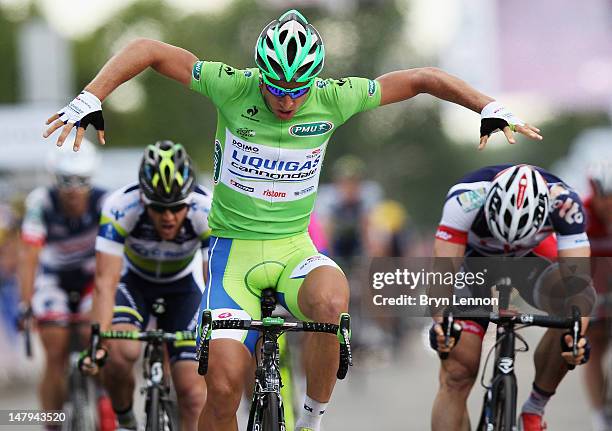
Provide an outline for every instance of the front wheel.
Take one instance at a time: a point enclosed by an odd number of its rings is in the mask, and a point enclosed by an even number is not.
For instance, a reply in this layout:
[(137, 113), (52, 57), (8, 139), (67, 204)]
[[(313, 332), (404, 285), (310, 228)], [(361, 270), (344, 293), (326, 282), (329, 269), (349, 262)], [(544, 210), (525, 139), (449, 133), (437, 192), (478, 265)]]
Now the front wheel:
[(517, 431), (516, 416), (516, 391), (517, 389), (514, 375), (507, 375), (502, 378), (494, 387), (491, 392), (486, 392), (483, 409), (477, 431)]
[(153, 386), (148, 390), (145, 409), (146, 415), (146, 424), (145, 431), (163, 431), (160, 427), (160, 396), (159, 387)]
[(281, 420), (282, 417), (281, 406), (278, 395), (274, 393), (267, 393), (263, 405), (262, 427), (262, 431), (285, 431), (284, 421)]

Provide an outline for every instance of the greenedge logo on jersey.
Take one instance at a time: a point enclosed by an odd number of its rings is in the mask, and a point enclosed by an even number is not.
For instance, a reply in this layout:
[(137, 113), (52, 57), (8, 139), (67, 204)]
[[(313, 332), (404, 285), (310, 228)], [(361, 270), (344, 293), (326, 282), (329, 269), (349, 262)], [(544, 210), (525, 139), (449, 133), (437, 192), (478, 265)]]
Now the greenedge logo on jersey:
[(290, 127), (289, 130), (290, 135), (298, 137), (308, 137), (326, 134), (331, 131), (334, 127), (334, 123), (327, 121), (321, 121), (319, 122), (315, 122), (296, 124)]
[(221, 145), (219, 140), (215, 140), (214, 150), (213, 181), (216, 184), (218, 184), (220, 176), (222, 160), (222, 150)]

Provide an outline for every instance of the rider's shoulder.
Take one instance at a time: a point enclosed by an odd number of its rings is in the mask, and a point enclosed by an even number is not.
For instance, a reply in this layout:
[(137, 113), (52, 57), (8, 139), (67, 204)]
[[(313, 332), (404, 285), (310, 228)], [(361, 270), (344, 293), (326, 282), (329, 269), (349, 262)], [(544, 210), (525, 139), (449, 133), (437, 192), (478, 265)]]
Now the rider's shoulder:
[(42, 186), (33, 189), (26, 197), (25, 201), (26, 207), (30, 207), (35, 206), (42, 207), (51, 206), (52, 201), (51, 196), (51, 188)]
[(193, 208), (199, 211), (209, 213), (212, 201), (212, 192), (207, 188), (203, 186), (198, 184), (194, 189), (193, 194)]
[(142, 210), (142, 201), (140, 195), (140, 189), (138, 183), (131, 183), (112, 192), (104, 199), (104, 211), (117, 210), (123, 212), (133, 212)]
[(213, 80), (233, 80), (238, 79), (247, 81), (252, 79), (258, 83), (259, 71), (257, 68), (250, 68), (240, 69), (220, 61), (198, 61), (193, 65), (192, 76), (193, 81), (200, 81), (206, 74), (206, 79)]

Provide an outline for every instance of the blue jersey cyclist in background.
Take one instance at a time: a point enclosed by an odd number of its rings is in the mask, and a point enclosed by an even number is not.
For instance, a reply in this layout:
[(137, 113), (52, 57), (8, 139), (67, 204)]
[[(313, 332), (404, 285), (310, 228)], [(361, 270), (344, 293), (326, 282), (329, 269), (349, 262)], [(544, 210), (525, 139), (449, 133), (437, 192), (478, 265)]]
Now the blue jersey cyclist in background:
[[(113, 90), (149, 67), (209, 98), (217, 108), (218, 120), (214, 146), (215, 165), (214, 172), (215, 189), (209, 221), (212, 229), (209, 280), (201, 308), (213, 309), (213, 316), (259, 317), (259, 293), (266, 287), (276, 287), (280, 302), (298, 318), (337, 323), (340, 313), (347, 311), (349, 299), (348, 283), (344, 274), (333, 261), (318, 254), (307, 234), (308, 220), (314, 204), (323, 157), (331, 134), (353, 115), (380, 106), (409, 99), (423, 92), (463, 106), (482, 115), (480, 149), (495, 130), (502, 129), (509, 142), (514, 142), (513, 130), (534, 139), (541, 139), (538, 129), (524, 123), (492, 98), (477, 91), (461, 80), (435, 68), (421, 68), (388, 73), (373, 80), (355, 77), (336, 80), (318, 78), (324, 63), (325, 51), (322, 36), (298, 11), (291, 10), (266, 25), (256, 42), (255, 55), (256, 68), (239, 70), (219, 62), (201, 61), (189, 51), (154, 40), (140, 39), (133, 41), (109, 61), (80, 95), (48, 120), (47, 137), (62, 127), (57, 144), (62, 145), (75, 124), (78, 130), (73, 146), (77, 151), (86, 127), (92, 123), (97, 130), (100, 143), (104, 142), (104, 127), (101, 104)], [(236, 412), (243, 390), (245, 372), (251, 368), (255, 336), (231, 331), (215, 331), (211, 344), (209, 372), (207, 376), (208, 396), (199, 427), (206, 430), (237, 430)], [(338, 340), (333, 335), (307, 336), (306, 363), (307, 386), (304, 405), (296, 425), (296, 430), (319, 430), (321, 419), (333, 391), (338, 363)]]
[(40, 324), (39, 333), (45, 352), (45, 369), (39, 389), (41, 408), (45, 410), (60, 410), (66, 397), (65, 372), (68, 363), (70, 331), (67, 327), (44, 325), (44, 322), (82, 319), (87, 320), (91, 305), (95, 264), (94, 246), (104, 191), (90, 184), (98, 159), (96, 149), (90, 142), (83, 141), (81, 152), (75, 153), (67, 149), (53, 149), (47, 158), (48, 169), (54, 179), (52, 187), (37, 187), (26, 197), (25, 214), (21, 230), (22, 243), (20, 252), (18, 270), (23, 312), (27, 315), (31, 311)]
[[(157, 317), (157, 327), (169, 332), (182, 331), (195, 331), (198, 308), (204, 287), (205, 262), (210, 232), (206, 221), (210, 208), (211, 193), (196, 183), (193, 165), (183, 146), (169, 141), (161, 141), (146, 147), (141, 164), (138, 183), (128, 185), (112, 193), (104, 204), (96, 244), (96, 272), (93, 302), (93, 318), (100, 323), (101, 330), (132, 330), (145, 330), (152, 315)], [(116, 340), (107, 343), (109, 357), (103, 372), (103, 381), (110, 395), (120, 428), (124, 430), (136, 430), (137, 426), (132, 407), (134, 385), (133, 366), (140, 356), (141, 346), (138, 342)], [(182, 429), (187, 431), (196, 430), (199, 415), (205, 401), (205, 388), (203, 380), (196, 372), (195, 345), (193, 341), (173, 344), (168, 347), (173, 383), (176, 390)], [(97, 351), (98, 357), (105, 353)], [(95, 367), (89, 372), (97, 372)]]
[[(559, 266), (552, 262), (557, 258), (590, 257), (590, 249), (585, 226), (585, 213), (579, 196), (563, 181), (542, 169), (526, 165), (499, 165), (480, 169), (467, 175), (448, 191), (434, 245), (434, 257), (469, 257), (500, 256), (530, 257), (529, 268), (517, 275), (506, 267), (486, 265), (487, 277), (492, 283), (484, 287), (490, 288), (499, 277), (506, 277), (512, 272), (512, 284), (526, 301), (536, 308), (552, 313), (565, 308), (566, 297), (545, 290), (558, 279)], [(441, 361), (440, 384), (432, 413), (432, 430), (470, 430), (466, 401), (478, 373), (483, 339), (489, 322), (483, 315), (462, 322), (463, 333), (458, 344), (452, 340), (449, 347), (444, 347), (444, 333), (439, 323), (434, 323), (430, 332), (431, 346), (442, 352), (451, 352), (447, 360)], [(562, 353), (560, 339), (571, 346), (571, 338), (558, 329), (548, 329), (539, 344), (534, 356), (536, 373), (531, 394), (523, 406), (520, 421), (524, 431), (537, 431), (546, 429), (542, 419), (545, 406), (567, 371), (566, 362), (575, 365), (588, 360), (588, 346), (586, 338), (580, 338), (578, 357), (573, 357), (571, 352)], [(590, 302), (594, 297), (592, 286), (587, 285), (572, 300), (587, 298)], [(477, 264), (478, 260), (464, 259), (464, 265)], [(583, 334), (588, 324), (588, 317), (583, 317)], [(482, 296), (485, 292), (470, 292)]]

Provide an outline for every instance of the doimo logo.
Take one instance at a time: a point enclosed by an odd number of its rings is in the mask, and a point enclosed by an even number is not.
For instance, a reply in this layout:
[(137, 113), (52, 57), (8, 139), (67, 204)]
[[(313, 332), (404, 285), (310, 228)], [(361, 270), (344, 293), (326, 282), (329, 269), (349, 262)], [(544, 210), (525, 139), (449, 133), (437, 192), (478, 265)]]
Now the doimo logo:
[(334, 123), (327, 121), (319, 121), (321, 122), (316, 122), (297, 124), (290, 127), (289, 130), (290, 135), (298, 137), (307, 137), (325, 134), (329, 132), (334, 128)]

